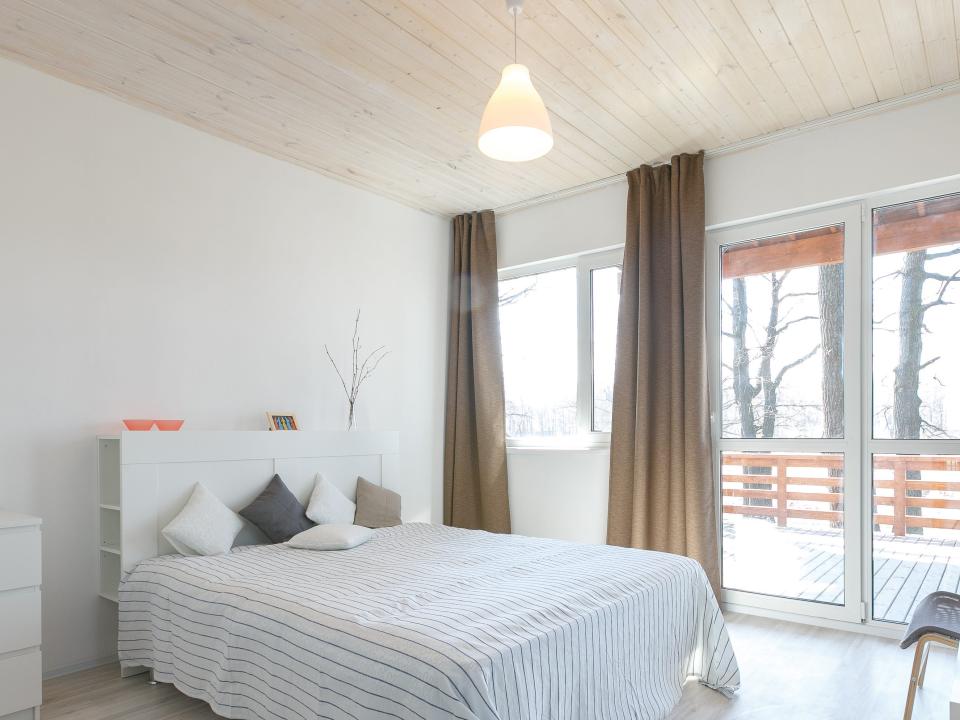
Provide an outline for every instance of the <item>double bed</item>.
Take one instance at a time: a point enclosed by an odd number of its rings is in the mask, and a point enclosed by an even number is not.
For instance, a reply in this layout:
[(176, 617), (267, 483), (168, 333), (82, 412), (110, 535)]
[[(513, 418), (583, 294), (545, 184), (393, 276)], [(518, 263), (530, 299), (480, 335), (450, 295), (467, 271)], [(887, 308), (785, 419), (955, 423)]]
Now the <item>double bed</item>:
[(729, 695), (739, 687), (739, 670), (717, 602), (700, 565), (691, 560), (668, 554), (488, 533), (416, 523), (378, 530), (372, 540), (351, 550), (319, 552), (278, 545), (249, 545), (217, 557), (162, 556), (140, 561), (119, 588), (119, 656), (124, 667), (150, 667), (157, 681), (171, 683), (186, 694), (207, 701), (216, 713), (228, 718), (302, 720), (321, 718), (352, 720), (460, 718), (464, 720), (663, 718), (678, 701), (683, 683), (690, 677)]

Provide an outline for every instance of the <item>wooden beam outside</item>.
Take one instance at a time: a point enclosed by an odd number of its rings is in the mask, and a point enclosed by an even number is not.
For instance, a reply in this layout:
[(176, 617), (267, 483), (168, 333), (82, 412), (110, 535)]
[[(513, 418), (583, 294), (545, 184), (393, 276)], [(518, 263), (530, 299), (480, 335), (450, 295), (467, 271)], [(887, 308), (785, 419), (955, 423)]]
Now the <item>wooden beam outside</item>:
[(879, 255), (925, 249), (951, 244), (960, 243), (960, 210), (934, 215), (930, 215), (888, 223), (877, 224), (874, 230), (875, 254)]
[(843, 234), (841, 225), (828, 227), (740, 244), (725, 250), (722, 256), (722, 278), (728, 279), (803, 267), (838, 263), (843, 261)]
[[(843, 261), (843, 226), (836, 225), (798, 233), (757, 240), (729, 247), (722, 253), (722, 279), (729, 279), (805, 267), (838, 263)], [(889, 221), (879, 214), (874, 227), (875, 255), (881, 255), (913, 251), (960, 243), (960, 206), (959, 200), (954, 208), (933, 214), (918, 207), (918, 211), (906, 217), (902, 214), (889, 216)]]

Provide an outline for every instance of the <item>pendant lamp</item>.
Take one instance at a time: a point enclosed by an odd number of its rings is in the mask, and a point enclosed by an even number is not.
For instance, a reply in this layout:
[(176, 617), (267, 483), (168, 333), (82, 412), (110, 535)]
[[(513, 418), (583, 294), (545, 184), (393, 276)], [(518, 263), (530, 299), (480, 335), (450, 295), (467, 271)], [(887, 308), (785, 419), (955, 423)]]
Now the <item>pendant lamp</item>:
[(493, 159), (510, 162), (529, 161), (545, 155), (553, 146), (553, 136), (550, 120), (542, 99), (532, 84), (528, 68), (517, 62), (517, 19), (522, 9), (522, 0), (507, 0), (507, 9), (514, 17), (514, 62), (503, 69), (500, 82), (487, 104), (481, 120), (478, 142), (480, 151)]

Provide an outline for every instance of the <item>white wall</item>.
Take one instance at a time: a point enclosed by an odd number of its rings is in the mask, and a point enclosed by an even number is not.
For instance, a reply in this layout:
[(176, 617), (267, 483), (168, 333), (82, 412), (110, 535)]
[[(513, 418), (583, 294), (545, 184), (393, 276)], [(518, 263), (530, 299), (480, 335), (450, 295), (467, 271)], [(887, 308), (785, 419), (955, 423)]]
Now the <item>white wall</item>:
[(956, 140), (960, 119), (960, 92), (954, 91), (928, 100), (804, 132), (750, 149), (709, 159), (705, 164), (706, 212), (708, 226), (797, 209), (811, 205), (857, 197), (904, 186), (936, 180), (960, 174), (960, 143)]
[[(960, 142), (956, 141), (960, 112), (960, 93), (955, 93), (803, 132), (742, 151), (708, 159), (705, 164), (706, 212), (708, 226), (734, 222), (930, 181), (960, 174)], [(516, 533), (600, 542), (605, 539), (605, 523), (590, 513), (606, 511), (609, 454), (592, 450), (580, 452), (564, 450), (551, 457), (549, 452), (512, 451), (508, 456), (512, 522)], [(625, 180), (597, 190), (497, 216), (499, 264), (503, 268), (610, 247), (624, 243), (627, 187)]]
[(0, 332), (3, 362), (0, 366), (0, 506), (39, 514), (44, 520), (44, 661), (51, 672), (113, 654), (116, 607), (96, 596), (96, 434), (118, 431), (121, 417), (186, 417), (186, 429), (264, 429), (264, 410), (294, 410), (305, 428), (341, 429), (346, 418), (343, 394), (323, 351), (324, 342), (346, 362), (354, 311), (362, 307), (362, 335), (369, 349), (382, 342), (392, 350), (360, 397), (359, 426), (402, 431), (400, 490), (407, 520), (439, 519), (449, 222), (255, 153), (103, 96), (0, 60)]
[(512, 533), (528, 536), (559, 538), (578, 542), (603, 543), (606, 538), (609, 453), (607, 449), (577, 450), (524, 449), (509, 449), (508, 454), (509, 495)]
[(502, 215), (497, 216), (498, 265), (501, 269), (623, 244), (625, 232), (627, 185), (625, 180), (599, 189)]

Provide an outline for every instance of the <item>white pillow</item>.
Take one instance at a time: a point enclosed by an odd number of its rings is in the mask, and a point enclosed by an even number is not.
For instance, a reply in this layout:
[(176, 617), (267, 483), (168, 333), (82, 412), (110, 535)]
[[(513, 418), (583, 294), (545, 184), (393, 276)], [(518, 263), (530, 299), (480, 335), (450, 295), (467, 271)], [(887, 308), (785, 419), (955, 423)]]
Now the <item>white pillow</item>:
[(296, 535), (285, 543), (289, 546), (297, 549), (320, 550), (343, 550), (353, 548), (366, 542), (374, 535), (374, 531), (368, 528), (349, 524), (325, 524), (315, 526)]
[(306, 512), (307, 517), (313, 522), (321, 525), (328, 524), (351, 525), (354, 521), (356, 513), (356, 504), (351, 501), (337, 488), (319, 473), (316, 476), (315, 486), (310, 498)]
[(244, 526), (241, 518), (201, 484), (197, 483), (194, 488), (192, 495), (184, 507), (178, 514), (162, 531), (163, 535), (177, 551), (184, 555), (215, 555), (229, 552), (237, 535)]

